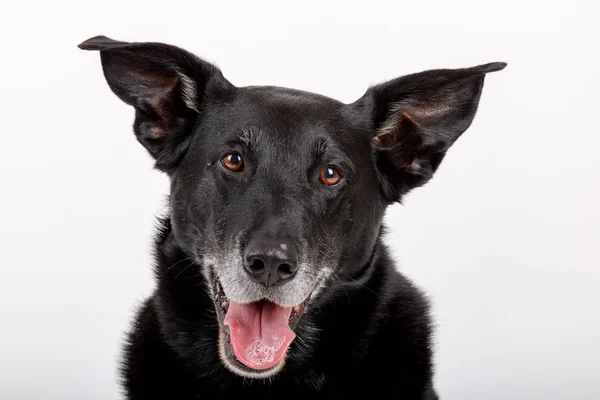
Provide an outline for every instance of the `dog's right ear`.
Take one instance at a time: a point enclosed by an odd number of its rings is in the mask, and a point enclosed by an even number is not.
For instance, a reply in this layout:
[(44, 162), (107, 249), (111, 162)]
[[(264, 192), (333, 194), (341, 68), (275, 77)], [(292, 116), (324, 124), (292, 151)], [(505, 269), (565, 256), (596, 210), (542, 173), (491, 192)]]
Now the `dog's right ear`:
[(156, 167), (167, 172), (173, 169), (181, 158), (188, 146), (193, 126), (203, 109), (203, 102), (208, 92), (231, 93), (234, 88), (222, 75), (219, 69), (213, 65), (180, 48), (162, 43), (131, 43), (116, 41), (103, 36), (97, 36), (83, 42), (78, 47), (84, 50), (99, 50), (105, 77), (112, 91), (124, 102), (134, 107), (135, 111), (134, 131), (138, 140), (156, 160)]

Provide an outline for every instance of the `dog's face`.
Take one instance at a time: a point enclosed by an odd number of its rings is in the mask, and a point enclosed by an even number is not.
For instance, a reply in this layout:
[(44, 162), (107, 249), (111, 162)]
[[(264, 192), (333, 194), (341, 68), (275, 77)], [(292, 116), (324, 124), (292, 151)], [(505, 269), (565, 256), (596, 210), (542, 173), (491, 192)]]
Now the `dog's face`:
[(348, 111), (345, 105), (331, 99), (308, 93), (279, 88), (250, 87), (237, 90), (227, 104), (210, 105), (176, 171), (172, 176), (171, 204), (173, 229), (179, 241), (189, 253), (197, 256), (205, 267), (207, 275), (218, 279), (229, 300), (241, 303), (255, 302), (264, 299), (286, 307), (300, 306), (346, 259), (363, 266), (368, 261), (364, 256), (373, 245), (386, 203), (380, 188), (370, 145), (372, 139), (363, 123)]
[(171, 177), (170, 217), (173, 235), (180, 248), (200, 265), (207, 284), (206, 289), (215, 302), (221, 333), (218, 345), (223, 362), (230, 370), (248, 377), (268, 377), (281, 369), (302, 314), (326, 286), (339, 277), (353, 278), (367, 267), (378, 235), (386, 206), (431, 178), (450, 145), (465, 131), (474, 117), (486, 73), (504, 68), (504, 64), (496, 63), (468, 69), (430, 71), (401, 78), (370, 88), (360, 100), (348, 105), (316, 94), (275, 87), (233, 87), (217, 68), (176, 47), (153, 43), (123, 43), (98, 36), (83, 43), (82, 48), (101, 51), (104, 73), (111, 88), (120, 98), (137, 109), (134, 132), (156, 161), (156, 166)]
[(238, 88), (226, 104), (211, 104), (207, 99), (205, 116), (197, 127), (189, 147), (172, 177), (171, 212), (173, 231), (182, 246), (197, 258), (208, 281), (218, 304), (219, 315), (225, 334), (223, 355), (233, 367), (253, 376), (275, 372), (284, 362), (279, 362), (293, 333), (273, 334), (284, 342), (279, 353), (272, 343), (264, 345), (258, 358), (236, 353), (235, 344), (252, 340), (231, 333), (227, 316), (235, 304), (256, 304), (267, 301), (278, 307), (275, 311), (284, 313), (292, 329), (311, 300), (334, 274), (351, 275), (351, 269), (366, 265), (378, 231), (386, 202), (380, 188), (370, 145), (372, 138), (363, 121), (355, 117), (345, 105), (331, 99), (308, 93), (279, 88)]

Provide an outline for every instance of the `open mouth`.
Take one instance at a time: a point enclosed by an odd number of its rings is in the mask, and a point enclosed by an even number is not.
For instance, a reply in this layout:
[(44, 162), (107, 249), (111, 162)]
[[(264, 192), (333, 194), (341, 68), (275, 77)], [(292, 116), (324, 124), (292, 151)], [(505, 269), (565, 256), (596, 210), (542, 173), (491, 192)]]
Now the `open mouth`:
[(282, 366), (289, 347), (295, 337), (294, 331), (302, 315), (306, 311), (310, 296), (301, 303), (293, 307), (283, 307), (265, 299), (247, 304), (237, 303), (229, 300), (226, 295), (218, 278), (216, 276), (213, 280), (213, 295), (221, 330), (220, 337), (220, 343), (222, 355), (239, 370), (254, 375), (274, 372)]

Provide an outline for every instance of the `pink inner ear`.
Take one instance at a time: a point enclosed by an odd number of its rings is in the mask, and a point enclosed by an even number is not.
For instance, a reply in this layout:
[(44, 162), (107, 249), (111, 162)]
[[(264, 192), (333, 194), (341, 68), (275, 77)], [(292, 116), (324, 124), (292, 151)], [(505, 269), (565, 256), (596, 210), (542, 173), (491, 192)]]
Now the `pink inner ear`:
[(147, 130), (149, 134), (151, 139), (158, 139), (164, 136), (165, 130), (158, 126), (153, 126)]
[(165, 96), (169, 96), (177, 86), (180, 80), (179, 75), (173, 73), (162, 75), (154, 73), (145, 73), (142, 71), (132, 71), (130, 73), (134, 79), (136, 81), (145, 86), (150, 90), (163, 92)]
[(438, 101), (420, 102), (408, 105), (404, 109), (403, 115), (410, 116), (414, 123), (440, 118), (447, 114), (452, 112), (454, 105), (461, 99), (453, 99), (452, 95), (448, 94), (444, 99), (438, 99)]
[(176, 109), (177, 97), (180, 96), (178, 89), (181, 83), (178, 75), (166, 75), (162, 76), (154, 74), (146, 74), (134, 73), (138, 80), (139, 84), (143, 88), (138, 95), (140, 101), (150, 108), (155, 115), (157, 119), (151, 122), (149, 121), (145, 122), (143, 127), (148, 138), (153, 139), (159, 139), (163, 137), (168, 129), (173, 124), (176, 117)]
[(415, 142), (415, 137), (418, 137), (417, 130), (418, 128), (416, 123), (412, 117), (404, 111), (398, 111), (396, 116), (390, 117), (388, 122), (384, 125), (380, 131), (373, 139), (373, 143), (377, 149), (390, 149), (399, 145)]
[(383, 127), (378, 135), (373, 138), (373, 144), (376, 149), (389, 151), (392, 160), (396, 167), (402, 169), (415, 170), (419, 169), (419, 165), (414, 161), (423, 142), (423, 139), (418, 125), (411, 114), (404, 110), (397, 110), (395, 116), (390, 117), (388, 121)]
[(409, 165), (408, 168), (411, 170), (416, 171), (421, 168), (420, 167), (420, 166), (414, 159)]
[(160, 139), (166, 134), (166, 129), (159, 124), (155, 121), (145, 121), (140, 124), (138, 133), (144, 138), (153, 140)]

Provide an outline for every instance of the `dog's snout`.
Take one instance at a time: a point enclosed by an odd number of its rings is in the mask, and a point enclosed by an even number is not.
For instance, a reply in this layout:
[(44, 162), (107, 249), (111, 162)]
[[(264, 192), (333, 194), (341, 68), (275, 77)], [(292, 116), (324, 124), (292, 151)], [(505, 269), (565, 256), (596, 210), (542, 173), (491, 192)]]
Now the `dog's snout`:
[(298, 252), (296, 247), (291, 240), (284, 238), (277, 239), (277, 238), (270, 239), (265, 237), (254, 237), (249, 240), (245, 249), (244, 269), (252, 279), (256, 282), (264, 284), (266, 287), (270, 287), (282, 284), (292, 279), (298, 270)]

